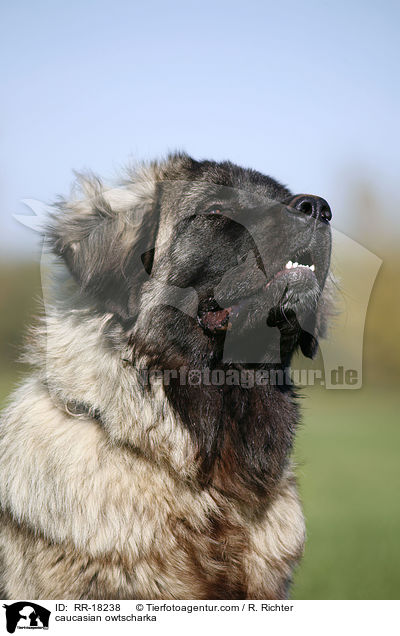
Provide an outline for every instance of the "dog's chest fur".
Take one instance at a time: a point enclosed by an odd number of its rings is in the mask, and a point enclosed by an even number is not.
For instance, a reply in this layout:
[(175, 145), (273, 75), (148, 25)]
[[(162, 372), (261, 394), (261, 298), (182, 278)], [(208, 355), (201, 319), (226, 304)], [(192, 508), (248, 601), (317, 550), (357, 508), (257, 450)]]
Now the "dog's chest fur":
[[(238, 503), (212, 484), (201, 486), (195, 478), (196, 465), (191, 438), (169, 406), (161, 388), (152, 395), (151, 403), (145, 392), (132, 385), (132, 370), (121, 367), (120, 357), (111, 355), (101, 344), (101, 327), (94, 319), (82, 320), (71, 317), (69, 325), (54, 313), (47, 321), (45, 366), (19, 389), (5, 417), (0, 443), (0, 496), (4, 513), (1, 538), (5, 593), (10, 598), (276, 598), (284, 596), (293, 565), (301, 555), (304, 538), (303, 520), (294, 482), (289, 469), (281, 476), (269, 503), (257, 508)], [(74, 419), (62, 407), (69, 399), (82, 400), (83, 396), (104, 415), (101, 423), (86, 416)], [(43, 351), (37, 357), (43, 361)]]

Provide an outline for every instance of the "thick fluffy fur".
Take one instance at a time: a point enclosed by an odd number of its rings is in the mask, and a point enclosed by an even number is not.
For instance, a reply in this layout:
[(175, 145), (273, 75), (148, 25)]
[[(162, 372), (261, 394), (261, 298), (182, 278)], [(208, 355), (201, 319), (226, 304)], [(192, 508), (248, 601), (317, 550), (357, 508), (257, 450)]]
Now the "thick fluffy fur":
[[(215, 205), (229, 199), (229, 209), (258, 210), (271, 202), (289, 202), (290, 192), (268, 177), (226, 163), (196, 162), (185, 155), (176, 155), (132, 173), (120, 188), (107, 192), (98, 180), (83, 178), (83, 196), (60, 202), (47, 231), (52, 248), (67, 265), (76, 282), (59, 283), (58, 296), (33, 334), (26, 356), (36, 370), (14, 394), (2, 420), (0, 440), (1, 580), (7, 598), (151, 598), (155, 599), (284, 598), (304, 545), (304, 524), (289, 457), (298, 414), (295, 398), (290, 386), (182, 386), (176, 379), (166, 386), (156, 382), (144, 387), (137, 372), (142, 366), (165, 369), (285, 368), (298, 345), (311, 356), (325, 323), (326, 298), (323, 294), (329, 262), (328, 228), (309, 228), (289, 211), (288, 224), (299, 223), (304, 243), (314, 252), (323, 272), (317, 282), (305, 280), (299, 298), (282, 301), (277, 282), (259, 289), (260, 267), (268, 281), (277, 269), (276, 263), (301, 249), (290, 238), (284, 246), (275, 221), (282, 212), (273, 210), (266, 221), (258, 216), (244, 230), (239, 220), (215, 218)], [(239, 344), (268, 320), (279, 329), (278, 351), (281, 361), (276, 364), (276, 343), (269, 343), (260, 359), (251, 364), (223, 358), (225, 332), (206, 300), (216, 288), (226, 307), (237, 297), (251, 297), (251, 305), (236, 325)], [(258, 228), (259, 242), (269, 232), (270, 263), (254, 266), (260, 255), (248, 228)], [(240, 290), (234, 292), (231, 273), (237, 266), (237, 251), (243, 249), (245, 267), (234, 275)], [(167, 291), (194, 290), (177, 303), (168, 304)], [(211, 221), (197, 218), (200, 202), (203, 210), (213, 205)], [(285, 320), (275, 314), (280, 305)], [(289, 324), (286, 318), (294, 314), (298, 317)]]

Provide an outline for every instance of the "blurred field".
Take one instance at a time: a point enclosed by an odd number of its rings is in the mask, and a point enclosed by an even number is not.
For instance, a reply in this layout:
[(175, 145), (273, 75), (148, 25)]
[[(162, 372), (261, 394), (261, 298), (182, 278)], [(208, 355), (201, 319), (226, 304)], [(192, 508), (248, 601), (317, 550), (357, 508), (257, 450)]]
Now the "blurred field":
[(33, 316), (39, 314), (41, 291), (39, 266), (31, 263), (11, 263), (0, 263), (0, 407), (4, 402), (5, 398), (17, 380), (27, 369), (22, 365), (18, 361), (27, 327), (32, 323)]
[(400, 430), (398, 412), (398, 393), (393, 390), (369, 390), (364, 388), (358, 391), (312, 390), (303, 402), (304, 424), (298, 436), (296, 447), (297, 470), (306, 518), (308, 536), (305, 555), (296, 575), (292, 593), (294, 599), (398, 599), (400, 594), (400, 513), (399, 496), (400, 474)]
[[(306, 515), (308, 537), (305, 556), (296, 574), (292, 594), (295, 599), (359, 599), (400, 598), (400, 435), (397, 378), (399, 341), (393, 337), (398, 327), (394, 311), (399, 304), (398, 296), (393, 295), (393, 285), (397, 284), (400, 270), (394, 259), (384, 278), (379, 278), (368, 316), (365, 342), (367, 365), (364, 388), (358, 391), (309, 389), (303, 403), (304, 422), (298, 435), (296, 447), (297, 472)], [(25, 370), (15, 362), (22, 343), (24, 328), (39, 308), (40, 280), (38, 267), (27, 264), (8, 264), (0, 267), (0, 407), (13, 385)]]

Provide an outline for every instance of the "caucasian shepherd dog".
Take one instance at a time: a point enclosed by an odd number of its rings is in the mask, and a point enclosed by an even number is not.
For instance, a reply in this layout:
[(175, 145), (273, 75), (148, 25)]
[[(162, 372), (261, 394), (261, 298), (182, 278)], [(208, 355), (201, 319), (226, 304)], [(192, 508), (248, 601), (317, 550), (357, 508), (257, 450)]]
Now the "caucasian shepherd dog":
[(287, 597), (292, 570), (303, 552), (304, 524), (289, 456), (300, 413), (287, 370), (296, 348), (312, 358), (324, 332), (328, 306), (327, 282), (331, 246), (329, 205), (320, 197), (293, 194), (274, 179), (227, 162), (197, 161), (182, 153), (132, 170), (116, 189), (108, 189), (94, 176), (80, 177), (80, 189), (68, 200), (58, 201), (44, 231), (49, 245), (70, 275), (57, 278), (55, 296), (40, 325), (31, 332), (25, 357), (35, 370), (15, 393), (2, 419), (0, 440), (1, 580), (4, 597), (11, 599), (278, 599)]

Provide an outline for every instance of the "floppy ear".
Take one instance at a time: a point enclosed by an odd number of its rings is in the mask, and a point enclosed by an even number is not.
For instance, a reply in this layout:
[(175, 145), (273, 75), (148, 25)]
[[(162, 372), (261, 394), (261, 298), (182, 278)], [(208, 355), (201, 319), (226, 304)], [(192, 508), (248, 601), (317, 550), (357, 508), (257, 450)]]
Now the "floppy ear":
[(151, 271), (151, 259), (146, 255), (142, 261), (142, 256), (153, 249), (158, 225), (158, 212), (155, 176), (148, 171), (145, 175), (138, 175), (136, 179), (119, 188), (105, 189), (100, 180), (92, 176), (78, 176), (78, 196), (74, 196), (69, 200), (60, 200), (48, 224), (46, 234), (52, 250), (63, 259), (79, 286), (82, 294), (96, 302), (103, 311), (114, 313), (124, 320), (134, 319), (131, 308), (139, 306), (135, 300), (143, 284), (148, 278)]

